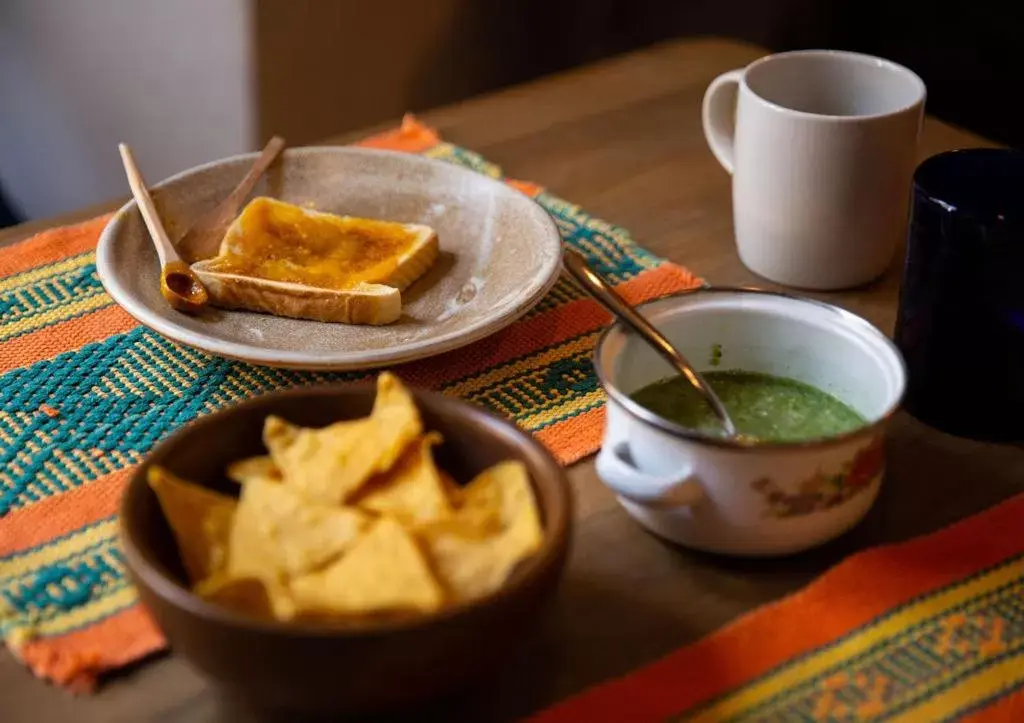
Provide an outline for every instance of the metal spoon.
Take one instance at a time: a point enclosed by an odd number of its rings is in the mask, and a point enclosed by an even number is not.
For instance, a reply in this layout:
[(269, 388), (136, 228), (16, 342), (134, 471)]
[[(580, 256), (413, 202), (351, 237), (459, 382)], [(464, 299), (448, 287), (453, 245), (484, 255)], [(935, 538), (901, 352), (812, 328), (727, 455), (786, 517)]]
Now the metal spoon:
[(121, 142), (119, 149), (124, 167), (132, 192), (156, 249), (161, 267), (160, 284), (161, 293), (165, 299), (174, 309), (190, 314), (196, 314), (208, 304), (209, 299), (207, 290), (193, 270), (178, 255), (165, 230), (143, 178), (139, 171), (130, 148)]
[(563, 265), (575, 280), (602, 305), (670, 363), (701, 395), (720, 421), (728, 438), (737, 436), (737, 430), (721, 401), (707, 383), (688, 361), (646, 318), (626, 302), (588, 263), (583, 255), (572, 249), (566, 249), (563, 254)]

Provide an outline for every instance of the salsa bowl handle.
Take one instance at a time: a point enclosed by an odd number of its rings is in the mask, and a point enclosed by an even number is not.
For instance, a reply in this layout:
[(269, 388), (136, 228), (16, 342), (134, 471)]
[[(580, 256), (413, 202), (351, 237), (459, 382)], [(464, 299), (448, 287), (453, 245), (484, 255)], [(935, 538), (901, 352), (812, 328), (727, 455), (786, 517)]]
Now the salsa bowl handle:
[(707, 498), (703, 486), (688, 469), (672, 476), (654, 476), (638, 470), (631, 461), (627, 442), (622, 442), (615, 445), (604, 445), (596, 460), (596, 470), (598, 475), (607, 486), (620, 497), (636, 504), (658, 509), (667, 509), (695, 506)]

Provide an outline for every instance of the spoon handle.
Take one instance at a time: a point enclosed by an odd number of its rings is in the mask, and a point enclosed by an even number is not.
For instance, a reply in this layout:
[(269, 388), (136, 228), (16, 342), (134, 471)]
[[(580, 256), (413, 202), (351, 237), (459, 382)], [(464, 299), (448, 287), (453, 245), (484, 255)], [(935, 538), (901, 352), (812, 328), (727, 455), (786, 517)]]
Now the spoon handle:
[(121, 143), (119, 149), (125, 171), (133, 196), (136, 201), (145, 224), (155, 244), (161, 267), (165, 267), (179, 258), (166, 232), (144, 180), (136, 164), (131, 150), (127, 144)]
[(579, 282), (585, 290), (622, 322), (647, 342), (698, 390), (717, 416), (728, 436), (735, 437), (737, 430), (720, 400), (710, 387), (688, 361), (660, 331), (621, 297), (589, 264), (583, 255), (572, 249), (566, 249), (563, 255), (563, 264), (573, 278)]
[(275, 135), (266, 145), (240, 182), (235, 187), (217, 206), (197, 221), (178, 241), (177, 248), (183, 258), (191, 263), (205, 259), (216, 255), (227, 228), (236, 217), (240, 208), (269, 167), (277, 158), (285, 147), (285, 140)]
[(144, 180), (136, 164), (130, 148), (121, 142), (119, 149), (125, 171), (134, 198), (155, 246), (160, 264), (160, 286), (161, 294), (172, 307), (185, 313), (196, 314), (206, 306), (209, 300), (208, 293), (194, 272), (178, 255), (166, 232)]
[(243, 178), (222, 203), (223, 208), (230, 208), (236, 212), (238, 208), (255, 187), (262, 176), (285, 147), (285, 140), (278, 136), (274, 136), (268, 142), (257, 159)]

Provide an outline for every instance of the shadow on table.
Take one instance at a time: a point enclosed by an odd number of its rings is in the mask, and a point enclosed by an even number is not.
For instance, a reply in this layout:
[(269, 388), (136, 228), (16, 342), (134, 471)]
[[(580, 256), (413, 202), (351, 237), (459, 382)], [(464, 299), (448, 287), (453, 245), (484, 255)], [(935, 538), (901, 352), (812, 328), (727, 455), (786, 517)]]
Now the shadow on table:
[[(674, 648), (671, 638), (658, 633), (675, 625), (644, 605), (640, 601), (592, 580), (566, 578), (556, 600), (533, 635), (514, 652), (502, 668), (471, 684), (468, 689), (411, 710), (398, 712), (392, 715), (358, 719), (373, 723), (396, 723), (410, 720), (485, 721), (497, 723), (518, 720), (593, 684), (624, 673), (656, 658)], [(216, 706), (210, 706), (199, 718), (210, 723), (310, 723), (316, 719), (245, 710), (227, 701), (218, 700)], [(646, 639), (647, 644), (637, 646), (637, 639)], [(610, 625), (608, 620), (619, 620), (618, 624)]]

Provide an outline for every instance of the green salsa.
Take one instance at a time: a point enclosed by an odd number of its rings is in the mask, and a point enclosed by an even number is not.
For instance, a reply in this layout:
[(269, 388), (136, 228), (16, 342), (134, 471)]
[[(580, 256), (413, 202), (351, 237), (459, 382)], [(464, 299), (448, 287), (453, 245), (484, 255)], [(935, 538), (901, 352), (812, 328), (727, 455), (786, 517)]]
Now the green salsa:
[[(860, 414), (832, 395), (797, 380), (741, 370), (702, 371), (702, 376), (720, 398), (741, 435), (764, 441), (785, 442), (806, 440), (838, 435), (862, 426), (867, 422)], [(712, 434), (721, 433), (721, 426), (713, 412), (694, 388), (683, 377), (672, 377), (649, 385), (632, 394), (632, 399), (659, 416), (685, 427)]]

